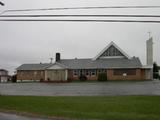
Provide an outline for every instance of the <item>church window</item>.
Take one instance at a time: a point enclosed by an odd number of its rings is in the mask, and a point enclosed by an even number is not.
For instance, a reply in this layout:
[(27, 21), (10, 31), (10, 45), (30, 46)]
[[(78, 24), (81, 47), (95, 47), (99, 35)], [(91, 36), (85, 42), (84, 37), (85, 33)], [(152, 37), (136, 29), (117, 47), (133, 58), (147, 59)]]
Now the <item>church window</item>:
[(101, 57), (112, 56), (124, 56), (119, 50), (112, 45), (112, 46), (109, 47), (101, 56)]
[(96, 70), (91, 70), (91, 75), (94, 76), (96, 75)]
[(78, 70), (74, 70), (73, 73), (74, 76), (77, 76), (78, 74)]

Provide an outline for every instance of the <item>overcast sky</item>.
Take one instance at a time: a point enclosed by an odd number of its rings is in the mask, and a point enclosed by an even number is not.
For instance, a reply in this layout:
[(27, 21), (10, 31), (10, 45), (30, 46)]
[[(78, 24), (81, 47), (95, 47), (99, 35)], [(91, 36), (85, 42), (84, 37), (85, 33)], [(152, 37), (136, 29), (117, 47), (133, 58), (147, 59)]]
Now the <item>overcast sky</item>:
[[(160, 65), (160, 58), (159, 54), (160, 48), (160, 24), (132, 23), (93, 23), (85, 22), (87, 23), (65, 22), (4, 22), (0, 22), (0, 67), (9, 70), (11, 74), (14, 69), (24, 63), (45, 63), (50, 62), (49, 57), (55, 57), (56, 52), (61, 52), (61, 58), (92, 58), (98, 54), (106, 45), (113, 41), (121, 48), (127, 53), (131, 56), (135, 56), (141, 59), (142, 64), (146, 65), (146, 41), (149, 37), (148, 32), (151, 31), (153, 36), (154, 44), (154, 60)], [(160, 5), (160, 0), (0, 0), (6, 3), (4, 7), (0, 6), (0, 12), (9, 9), (47, 8), (54, 7), (72, 7), (95, 6), (105, 6), (144, 5)], [(145, 14), (160, 15), (160, 9), (154, 9), (111, 9), (103, 10), (105, 9), (97, 10), (74, 10), (35, 12), (26, 12), (4, 13), (7, 14)], [(154, 20), (153, 19), (144, 19), (147, 20)], [(143, 19), (137, 19), (140, 20), (145, 20)]]

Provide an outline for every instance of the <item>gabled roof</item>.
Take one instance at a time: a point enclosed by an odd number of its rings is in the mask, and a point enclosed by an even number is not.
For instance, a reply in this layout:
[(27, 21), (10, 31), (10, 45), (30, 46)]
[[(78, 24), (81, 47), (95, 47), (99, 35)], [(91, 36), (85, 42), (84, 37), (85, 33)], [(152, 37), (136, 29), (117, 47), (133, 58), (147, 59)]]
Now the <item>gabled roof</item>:
[(125, 68), (123, 69), (132, 68), (141, 68), (142, 66), (141, 62), (140, 62), (139, 58), (135, 57), (133, 57), (129, 59), (123, 58), (118, 58), (114, 59), (116, 58), (104, 59), (98, 59), (94, 61), (91, 59), (63, 59), (59, 61), (61, 65), (62, 64), (65, 65), (69, 69), (114, 69), (112, 68), (118, 69)]
[(16, 69), (18, 70), (43, 70), (52, 64), (48, 63), (41, 63), (39, 64), (23, 64)]
[(140, 62), (139, 58), (135, 57), (133, 57), (129, 59), (123, 58), (115, 58), (117, 59), (112, 58), (108, 59), (98, 59), (94, 61), (91, 59), (61, 59), (60, 61), (53, 64), (48, 63), (42, 64), (24, 64), (17, 68), (17, 70), (42, 70), (49, 69), (54, 69), (54, 67), (52, 68), (52, 66), (56, 65), (63, 69), (118, 69), (125, 68), (123, 69), (132, 68), (141, 68), (142, 66), (141, 62)]
[[(95, 58), (91, 59), (62, 59), (59, 61), (52, 64), (51, 63), (39, 64), (24, 64), (17, 68), (17, 70), (37, 70), (54, 69), (117, 69), (138, 68), (142, 68), (142, 65), (139, 59), (140, 58), (134, 57), (129, 57), (129, 55), (128, 55), (113, 42), (112, 42), (102, 50)], [(114, 51), (116, 47), (116, 51), (118, 50), (118, 54), (115, 52), (117, 54), (112, 54), (114, 55), (119, 55), (119, 51), (121, 56), (116, 56), (116, 59), (115, 57), (111, 55), (109, 59), (99, 59), (103, 53), (111, 47), (111, 46), (114, 47)]]
[(8, 71), (4, 69), (0, 69), (0, 71), (4, 71), (8, 72)]
[(39, 70), (52, 69), (65, 69), (68, 67), (64, 65), (57, 62), (54, 63), (47, 63), (33, 64), (23, 64), (16, 69), (19, 70)]
[(52, 70), (56, 69), (54, 70), (59, 69), (66, 69), (68, 67), (60, 63), (56, 62), (52, 64), (45, 69), (54, 69)]
[(96, 59), (100, 58), (100, 56), (112, 46), (114, 46), (118, 51), (119, 49), (120, 53), (122, 53), (126, 58), (130, 59), (130, 56), (126, 53), (120, 48), (112, 41), (111, 40), (110, 44), (107, 45), (99, 54), (95, 56), (92, 60), (98, 60)]

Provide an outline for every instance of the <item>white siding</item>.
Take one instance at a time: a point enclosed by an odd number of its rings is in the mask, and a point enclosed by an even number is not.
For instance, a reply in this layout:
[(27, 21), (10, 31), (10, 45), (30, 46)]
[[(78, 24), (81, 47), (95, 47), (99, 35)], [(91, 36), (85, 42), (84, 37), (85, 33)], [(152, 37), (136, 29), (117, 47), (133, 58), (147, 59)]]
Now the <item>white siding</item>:
[(62, 81), (66, 80), (66, 75), (67, 77), (66, 70), (47, 70), (46, 72), (46, 76), (47, 80), (52, 81), (61, 81), (62, 79)]
[(0, 79), (2, 83), (3, 82), (7, 82), (8, 81), (8, 77), (3, 77), (2, 75)]

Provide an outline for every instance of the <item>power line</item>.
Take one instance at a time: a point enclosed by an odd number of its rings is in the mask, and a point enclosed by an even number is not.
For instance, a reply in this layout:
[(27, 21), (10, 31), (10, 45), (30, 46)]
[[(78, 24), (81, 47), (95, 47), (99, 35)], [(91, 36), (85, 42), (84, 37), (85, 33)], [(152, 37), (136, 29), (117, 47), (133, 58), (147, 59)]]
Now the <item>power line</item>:
[(152, 17), (153, 18), (154, 17), (159, 18), (160, 16), (160, 15), (0, 15), (1, 18), (6, 17)]
[(18, 12), (33, 11), (42, 11), (57, 10), (66, 10), (81, 9), (128, 9), (129, 8), (134, 9), (137, 8), (144, 9), (148, 8), (146, 9), (151, 8), (160, 8), (160, 6), (99, 6), (95, 7), (71, 7), (57, 8), (49, 8), (35, 9), (17, 9), (13, 10), (15, 9), (11, 10), (6, 10), (0, 13), (3, 14), (9, 12)]
[(36, 22), (40, 21), (38, 22), (115, 22), (113, 23), (117, 22), (130, 23), (160, 23), (160, 21), (155, 21), (149, 20), (145, 21), (139, 20), (86, 20), (88, 19), (82, 20), (74, 20), (76, 19), (71, 20), (59, 19), (0, 19), (0, 21), (14, 21), (12, 22), (16, 21), (14, 22), (18, 21), (25, 22), (29, 22), (33, 21), (34, 22), (35, 21)]
[(4, 6), (5, 4), (4, 3), (0, 1), (0, 5)]

